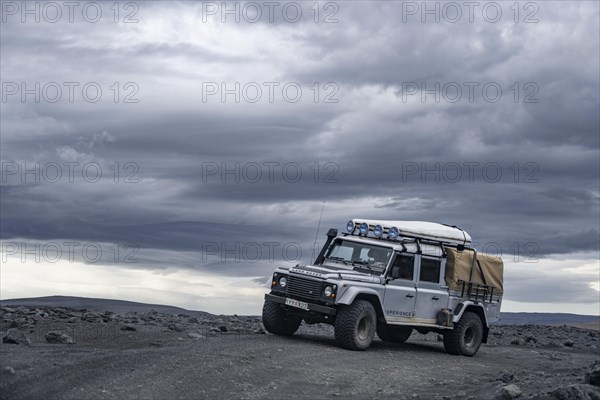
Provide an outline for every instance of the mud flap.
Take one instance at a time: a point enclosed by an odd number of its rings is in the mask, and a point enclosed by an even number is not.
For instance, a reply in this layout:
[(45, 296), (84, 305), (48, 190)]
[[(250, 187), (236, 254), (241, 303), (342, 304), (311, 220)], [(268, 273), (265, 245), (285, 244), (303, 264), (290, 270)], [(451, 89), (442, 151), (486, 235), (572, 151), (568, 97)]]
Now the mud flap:
[(452, 311), (446, 308), (442, 308), (437, 314), (436, 323), (436, 325), (443, 326), (451, 327), (453, 324), (453, 319), (454, 315)]

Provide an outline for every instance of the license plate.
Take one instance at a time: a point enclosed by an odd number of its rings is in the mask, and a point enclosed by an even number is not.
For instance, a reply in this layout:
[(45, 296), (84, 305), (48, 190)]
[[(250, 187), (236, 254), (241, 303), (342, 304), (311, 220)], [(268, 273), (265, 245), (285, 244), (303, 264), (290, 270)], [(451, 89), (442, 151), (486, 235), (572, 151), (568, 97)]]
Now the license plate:
[(295, 300), (295, 299), (286, 298), (285, 303), (286, 305), (302, 309), (307, 310), (308, 310), (308, 303), (303, 302)]

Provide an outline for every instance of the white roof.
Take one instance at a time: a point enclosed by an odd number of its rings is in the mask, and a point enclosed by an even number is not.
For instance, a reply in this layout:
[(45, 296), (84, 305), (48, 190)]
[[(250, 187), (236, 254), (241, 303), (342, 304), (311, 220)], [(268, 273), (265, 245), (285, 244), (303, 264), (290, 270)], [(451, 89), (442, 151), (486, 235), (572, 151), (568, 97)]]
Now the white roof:
[(450, 242), (462, 244), (466, 244), (471, 242), (471, 237), (466, 231), (453, 227), (437, 223), (418, 221), (389, 221), (361, 219), (356, 219), (351, 220), (358, 226), (362, 223), (367, 223), (371, 229), (376, 225), (381, 225), (385, 231), (392, 227), (398, 227), (400, 236), (415, 237), (446, 242)]

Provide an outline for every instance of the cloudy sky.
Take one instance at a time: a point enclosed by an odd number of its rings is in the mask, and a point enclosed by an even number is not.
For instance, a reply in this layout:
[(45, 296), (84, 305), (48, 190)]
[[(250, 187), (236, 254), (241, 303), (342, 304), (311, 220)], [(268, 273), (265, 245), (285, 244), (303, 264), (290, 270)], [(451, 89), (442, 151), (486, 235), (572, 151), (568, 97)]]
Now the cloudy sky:
[(162, 303), (219, 313), (259, 314), (265, 289), (260, 286), (278, 264), (310, 263), (320, 212), (324, 208), (318, 243), (329, 227), (343, 228), (349, 218), (424, 220), (458, 225), (469, 231), (479, 249), (502, 255), (506, 265), (504, 311), (540, 311), (600, 314), (599, 226), (600, 222), (599, 5), (598, 1), (464, 2), (343, 1), (327, 2), (79, 2), (71, 8), (60, 3), (2, 2), (1, 40), (1, 298), (61, 294)]

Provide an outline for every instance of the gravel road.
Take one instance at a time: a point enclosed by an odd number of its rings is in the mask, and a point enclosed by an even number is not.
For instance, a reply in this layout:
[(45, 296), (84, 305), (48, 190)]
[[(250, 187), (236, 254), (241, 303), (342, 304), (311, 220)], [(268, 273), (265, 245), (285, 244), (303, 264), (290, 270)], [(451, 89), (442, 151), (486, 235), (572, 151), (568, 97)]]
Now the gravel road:
[[(600, 365), (589, 367), (599, 359), (600, 332), (568, 327), (520, 326), (500, 326), (495, 328), (488, 344), (473, 358), (446, 355), (436, 335), (414, 334), (406, 344), (390, 344), (377, 340), (367, 352), (352, 352), (336, 347), (330, 327), (324, 325), (302, 326), (298, 334), (288, 339), (263, 333), (259, 317), (213, 316), (207, 313), (170, 315), (156, 313), (138, 314), (92, 313), (68, 309), (8, 308), (0, 308), (0, 325), (6, 343), (0, 345), (1, 399), (192, 399), (271, 398), (318, 399), (322, 398), (433, 399), (507, 399), (516, 398), (547, 399), (600, 399), (600, 387), (584, 383), (585, 375), (595, 368), (598, 374)], [(72, 344), (49, 343), (49, 341), (72, 341)]]

